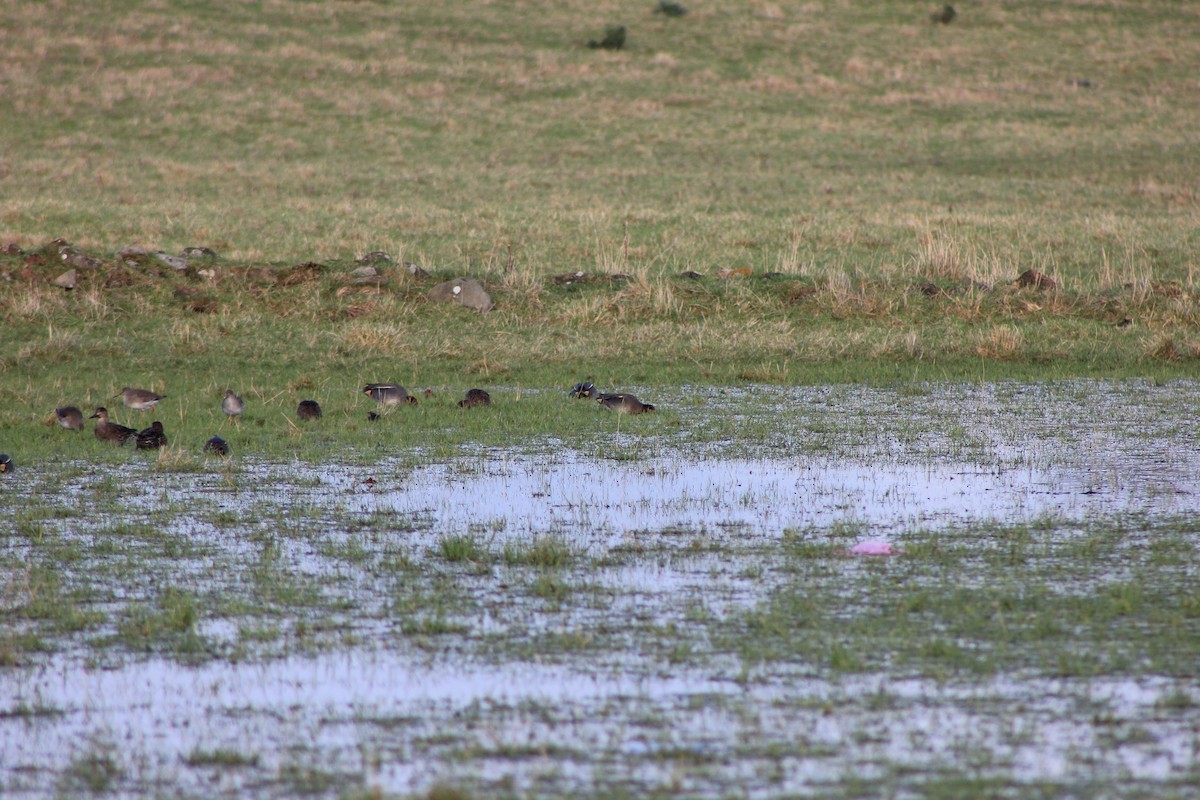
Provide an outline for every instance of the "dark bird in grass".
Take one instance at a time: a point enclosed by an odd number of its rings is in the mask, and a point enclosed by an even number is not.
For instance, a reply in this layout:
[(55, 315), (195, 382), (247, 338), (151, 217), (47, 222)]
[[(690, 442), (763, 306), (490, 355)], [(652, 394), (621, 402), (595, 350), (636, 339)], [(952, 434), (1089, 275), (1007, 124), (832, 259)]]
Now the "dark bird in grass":
[(599, 40), (589, 40), (587, 44), (588, 48), (597, 49), (620, 50), (625, 46), (627, 30), (624, 25), (608, 26), (604, 37)]
[(687, 8), (674, 0), (659, 0), (654, 12), (663, 14), (669, 17), (682, 17), (688, 13)]
[(297, 417), (301, 420), (313, 420), (321, 418), (322, 414), (319, 404), (313, 400), (303, 400), (298, 404), (297, 413)]
[(82, 431), (84, 424), (84, 419), (80, 409), (73, 406), (55, 408), (55, 414), (58, 425), (65, 429), (77, 431)]
[(584, 399), (593, 397), (596, 393), (596, 388), (592, 382), (578, 382), (572, 389), (570, 393), (571, 397), (578, 399)]
[(228, 443), (224, 439), (219, 436), (213, 436), (204, 444), (204, 452), (222, 456), (228, 456), (230, 451)]
[(223, 413), (229, 417), (235, 419), (243, 413), (244, 409), (244, 402), (232, 389), (227, 388), (224, 394), (221, 406)]
[(936, 11), (931, 14), (931, 21), (935, 24), (942, 24), (947, 25), (954, 21), (957, 16), (957, 12), (953, 6), (949, 4), (945, 4), (941, 9)]
[(94, 431), (95, 435), (98, 440), (110, 442), (120, 445), (137, 436), (137, 430), (109, 421), (107, 409), (103, 407), (98, 407), (90, 418), (99, 420)]
[(379, 404), (385, 406), (404, 404), (418, 404), (417, 399), (408, 392), (405, 387), (394, 383), (371, 383), (364, 386), (363, 393), (373, 399)]
[(143, 411), (152, 409), (165, 396), (146, 389), (125, 387), (113, 397), (121, 397), (126, 407), (136, 410)]
[(136, 448), (144, 450), (159, 449), (168, 445), (168, 441), (161, 422), (156, 420), (149, 427), (140, 431), (136, 435)]
[(474, 388), (466, 392), (465, 398), (457, 403), (460, 408), (468, 408), (491, 405), (491, 399), (489, 394), (485, 390)]
[(13, 471), (14, 467), (11, 458), (6, 454), (0, 452), (0, 473), (8, 473)]
[(641, 402), (635, 395), (623, 393), (606, 393), (598, 395), (597, 402), (602, 406), (615, 410), (619, 413), (638, 414), (655, 411), (655, 405)]

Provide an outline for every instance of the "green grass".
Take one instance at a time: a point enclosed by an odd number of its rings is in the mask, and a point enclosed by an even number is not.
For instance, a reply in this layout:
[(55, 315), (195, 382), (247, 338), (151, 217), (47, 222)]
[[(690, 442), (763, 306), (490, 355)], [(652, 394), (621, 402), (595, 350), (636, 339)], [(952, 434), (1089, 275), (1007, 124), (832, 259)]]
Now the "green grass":
[[(168, 392), (158, 414), (113, 414), (140, 427), (159, 415), (175, 447), (155, 462), (170, 470), (214, 469), (198, 450), (211, 434), (228, 432), (235, 456), (371, 452), (411, 420), (437, 419), (438, 435), (420, 440), (434, 452), (578, 427), (580, 418), (528, 400), (527, 387), (561, 390), (588, 376), (604, 388), (853, 381), (1192, 375), (1198, 353), (1194, 223), (1200, 143), (1191, 137), (1195, 10), (1187, 4), (1006, 5), (965, 8), (953, 26), (930, 26), (923, 11), (880, 1), (823, 9), (740, 2), (696, 10), (678, 21), (618, 3), (557, 3), (532, 16), (505, 4), (471, 7), (312, 3), (216, 13), (199, 2), (157, 6), (111, 0), (52, 21), (34, 2), (10, 3), (0, 14), (10, 44), (0, 115), (5, 191), (0, 200), (0, 236), (26, 252), (0, 256), (0, 272), (9, 276), (0, 311), (0, 441), (22, 461), (51, 457), (70, 434), (35, 427), (57, 404), (108, 405), (125, 383)], [(380, 379), (436, 389), (438, 398), (369, 426), (360, 386)], [(424, 300), (433, 281), (463, 274), (482, 278), (498, 305), (484, 316)], [(131, 242), (176, 253), (188, 245), (211, 245), (221, 256), (181, 272), (153, 261), (125, 266), (112, 253)], [(47, 282), (65, 268), (53, 239), (60, 236), (102, 259), (69, 294)], [(381, 285), (354, 283), (354, 257), (381, 248), (394, 256)], [(458, 414), (453, 402), (470, 386), (505, 387), (493, 412)], [(617, 17), (632, 31), (626, 51), (594, 52), (581, 44)], [(226, 385), (248, 398), (247, 416), (232, 430), (217, 408)], [(576, 271), (629, 274), (630, 282), (558, 285), (549, 276)], [(1061, 282), (1057, 293), (1015, 288), (1011, 280), (1032, 266)], [(318, 424), (293, 424), (295, 404), (305, 397), (320, 400), (327, 414)], [(86, 458), (156, 460), (79, 440)], [(398, 261), (418, 262), (434, 277), (414, 280)], [(718, 278), (731, 268), (750, 270), (751, 277)]]

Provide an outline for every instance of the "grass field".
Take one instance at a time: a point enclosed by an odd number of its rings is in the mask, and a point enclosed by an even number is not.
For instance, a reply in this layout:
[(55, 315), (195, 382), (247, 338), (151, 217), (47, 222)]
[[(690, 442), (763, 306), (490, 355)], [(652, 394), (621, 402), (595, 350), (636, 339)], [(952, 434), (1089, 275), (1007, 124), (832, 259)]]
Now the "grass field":
[[(655, 1), (436, 2), (262, 0), (252, 3), (14, 1), (0, 7), (0, 447), (16, 464), (0, 490), (0, 686), (0, 794), (486, 798), (491, 796), (1184, 797), (1194, 794), (1197, 627), (1195, 374), (1200, 361), (1200, 5), (1148, 1), (960, 2), (951, 25), (930, 22), (937, 2), (690, 2), (683, 18), (654, 13)], [(52, 411), (68, 403), (140, 428), (160, 418), (172, 445), (149, 455), (56, 427)], [(658, 404), (655, 414), (623, 418), (566, 394), (581, 379)], [(362, 385), (378, 380), (433, 392), (372, 422)], [(496, 305), (484, 314), (429, 298), (442, 280), (479, 279)], [(112, 396), (128, 385), (168, 395), (152, 414), (127, 410)], [(869, 537), (896, 544), (900, 557), (856, 560), (845, 549)], [(586, 47), (616, 23), (629, 31), (619, 52)], [(492, 392), (493, 408), (462, 410), (455, 404), (474, 385)], [(201, 443), (218, 432), (234, 447), (231, 460), (202, 455)], [(236, 425), (219, 408), (226, 386), (247, 400)], [(320, 401), (321, 421), (296, 422), (297, 401)]]
[[(0, 269), (12, 279), (0, 299), (4, 424), (137, 382), (198, 399), (235, 382), (274, 394), (307, 383), (347, 389), (374, 379), (462, 389), (477, 382), (562, 387), (588, 375), (605, 385), (1074, 376), (1192, 375), (1200, 344), (1195, 313), (1198, 181), (1196, 9), (1185, 3), (970, 3), (952, 25), (932, 25), (920, 3), (700, 4), (682, 19), (653, 14), (653, 3), (433, 4), (267, 2), (217, 10), (204, 3), (103, 3), (49, 11), (42, 3), (10, 3), (1, 10), (6, 61), (0, 98), (0, 239), (33, 252), (59, 236), (102, 261), (70, 294), (48, 283), (65, 268), (54, 245), (26, 271), (26, 253), (0, 257)], [(462, 275), (482, 278), (498, 305), (484, 318), (423, 301), (434, 281)], [(114, 268), (114, 251), (130, 244), (177, 254), (186, 246), (211, 246), (220, 258), (180, 273), (161, 265)], [(393, 256), (382, 285), (353, 283), (354, 258), (379, 249)], [(583, 43), (617, 21), (631, 31), (623, 52), (589, 50)], [(629, 282), (558, 286), (550, 276), (574, 272), (629, 275)], [(1055, 279), (1058, 291), (1015, 287), (1012, 280), (1031, 267)], [(312, 260), (327, 269), (290, 280), (286, 269)], [(422, 265), (433, 277), (417, 281), (399, 263)]]

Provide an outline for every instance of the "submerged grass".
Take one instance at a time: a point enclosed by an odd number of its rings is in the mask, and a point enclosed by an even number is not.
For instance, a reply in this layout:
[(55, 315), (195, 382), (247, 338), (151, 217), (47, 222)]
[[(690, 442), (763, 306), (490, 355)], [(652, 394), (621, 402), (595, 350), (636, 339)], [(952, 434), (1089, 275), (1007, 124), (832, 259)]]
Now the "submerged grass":
[[(731, 619), (727, 642), (750, 669), (779, 661), (820, 672), (873, 672), (884, 670), (941, 678), (1021, 672), (1061, 677), (1148, 674), (1183, 677), (1200, 653), (1200, 619), (1194, 603), (1179, 600), (1195, 594), (1195, 549), (1186, 519), (1146, 520), (1117, 517), (1103, 520), (1061, 521), (1051, 527), (993, 526), (944, 534), (914, 533), (901, 536), (903, 555), (862, 563), (849, 560), (842, 547), (789, 546), (788, 584), (752, 611)], [(1188, 542), (1192, 552), (1181, 560), (1161, 561), (1145, 543), (1152, 541)], [(1100, 537), (1101, 547), (1079, 546)], [(828, 539), (835, 543), (841, 535), (830, 529)]]

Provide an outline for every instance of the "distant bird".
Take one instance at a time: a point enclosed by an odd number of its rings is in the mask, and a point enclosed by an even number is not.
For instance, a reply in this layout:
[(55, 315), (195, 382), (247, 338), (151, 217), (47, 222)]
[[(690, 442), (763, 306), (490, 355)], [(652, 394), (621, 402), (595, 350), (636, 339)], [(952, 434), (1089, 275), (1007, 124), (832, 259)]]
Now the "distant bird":
[(464, 399), (458, 402), (459, 408), (468, 408), (491, 405), (491, 399), (489, 393), (482, 389), (474, 388), (468, 391)]
[(213, 436), (204, 444), (204, 452), (222, 456), (228, 456), (230, 451), (228, 444), (224, 439), (219, 436)]
[(688, 12), (687, 8), (674, 0), (660, 0), (653, 13), (661, 13), (669, 17), (680, 17), (686, 15)]
[(405, 387), (394, 383), (371, 383), (364, 386), (363, 393), (373, 399), (379, 404), (385, 406), (395, 405), (403, 403), (417, 405), (417, 399), (408, 392)]
[(617, 25), (608, 27), (604, 37), (599, 40), (588, 40), (587, 47), (594, 49), (601, 49), (618, 50), (623, 49), (626, 41), (627, 28), (623, 25)]
[(619, 393), (611, 394), (600, 394), (597, 399), (598, 403), (607, 408), (613, 409), (620, 413), (637, 414), (655, 411), (655, 405), (641, 402), (637, 397), (631, 394)]
[(244, 409), (244, 402), (231, 388), (227, 388), (225, 392), (221, 405), (223, 413), (229, 417), (235, 419), (243, 413)]
[(112, 442), (121, 445), (125, 444), (128, 440), (137, 436), (137, 430), (110, 421), (105, 407), (98, 407), (90, 418), (99, 420), (94, 431), (97, 440)]
[(167, 445), (168, 441), (161, 422), (156, 420), (152, 422), (151, 426), (136, 433), (136, 448), (144, 450), (157, 449), (161, 448)]
[(956, 18), (957, 13), (954, 7), (949, 4), (945, 4), (940, 10), (936, 11), (931, 14), (931, 21), (935, 24), (941, 24), (948, 25)]
[(572, 389), (570, 393), (571, 397), (578, 399), (583, 399), (590, 398), (595, 395), (596, 389), (593, 383), (589, 382), (578, 382)]
[(14, 471), (14, 466), (10, 457), (6, 454), (0, 452), (0, 473), (8, 473)]
[(319, 404), (313, 400), (304, 400), (299, 403), (297, 410), (297, 415), (300, 420), (313, 420), (321, 418), (322, 414)]
[(136, 410), (143, 411), (152, 409), (165, 396), (146, 389), (125, 387), (113, 397), (121, 397), (126, 407)]
[(55, 408), (55, 413), (58, 425), (65, 429), (77, 431), (82, 431), (84, 424), (84, 419), (80, 409), (73, 406)]

